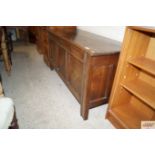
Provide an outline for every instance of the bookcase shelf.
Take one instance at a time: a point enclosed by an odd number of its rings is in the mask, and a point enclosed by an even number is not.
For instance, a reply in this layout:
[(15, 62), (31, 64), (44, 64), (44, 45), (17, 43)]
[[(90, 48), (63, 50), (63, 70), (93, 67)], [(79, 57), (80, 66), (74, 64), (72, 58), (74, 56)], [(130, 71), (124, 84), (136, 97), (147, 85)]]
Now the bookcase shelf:
[(142, 55), (141, 57), (130, 59), (128, 61), (129, 63), (145, 71), (154, 76), (155, 76), (155, 61), (152, 60), (144, 57)]
[(106, 118), (108, 118), (115, 127), (120, 128), (141, 128), (141, 121), (155, 121), (155, 36), (155, 29), (144, 27), (134, 27), (130, 26), (126, 28), (125, 38), (124, 38), (120, 56), (116, 73), (112, 90), (109, 102)]
[(153, 87), (145, 82), (141, 80), (137, 80), (139, 79), (135, 80), (132, 81), (122, 84), (123, 87), (129, 91), (134, 95), (140, 99), (148, 105), (154, 109), (155, 109), (155, 87)]
[[(113, 108), (111, 111), (111, 113), (115, 119), (117, 119), (120, 124), (125, 128), (134, 128), (132, 129), (139, 128), (141, 125), (141, 120), (146, 121), (144, 120), (148, 120), (148, 117), (143, 114), (139, 109), (134, 107), (133, 104), (129, 103), (128, 104), (124, 104), (120, 106), (116, 107), (118, 108)], [(132, 119), (132, 123), (131, 121)]]

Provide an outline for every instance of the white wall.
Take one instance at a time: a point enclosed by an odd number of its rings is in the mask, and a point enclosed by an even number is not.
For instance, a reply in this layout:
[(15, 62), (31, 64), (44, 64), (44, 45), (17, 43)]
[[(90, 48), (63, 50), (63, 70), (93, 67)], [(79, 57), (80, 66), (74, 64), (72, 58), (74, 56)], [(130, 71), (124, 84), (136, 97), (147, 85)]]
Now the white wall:
[(89, 32), (104, 36), (118, 41), (123, 41), (123, 39), (125, 28), (124, 26), (79, 26), (78, 29), (84, 30)]

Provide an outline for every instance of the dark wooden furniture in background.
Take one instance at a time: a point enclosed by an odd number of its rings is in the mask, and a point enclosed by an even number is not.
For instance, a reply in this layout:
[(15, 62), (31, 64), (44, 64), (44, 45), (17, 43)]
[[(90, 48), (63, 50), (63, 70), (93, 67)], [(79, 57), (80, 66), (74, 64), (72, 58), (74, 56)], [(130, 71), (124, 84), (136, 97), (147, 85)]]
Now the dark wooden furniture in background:
[(29, 43), (29, 27), (27, 26), (5, 26), (7, 27), (7, 31), (11, 33), (12, 33), (12, 39), (14, 43), (19, 43), (17, 42), (22, 43), (20, 42), (25, 43), (27, 43), (25, 44)]
[(155, 28), (147, 27), (138, 27), (132, 26), (126, 28), (126, 31), (121, 52), (120, 58), (111, 95), (107, 114), (107, 118), (118, 128), (141, 128), (141, 121), (155, 121)]
[(8, 73), (8, 75), (11, 71), (11, 63), (12, 65), (11, 57), (12, 47), (11, 49), (10, 43), (11, 43), (8, 37), (9, 37), (7, 34), (6, 27), (0, 27), (0, 55), (1, 61), (5, 62), (4, 63), (5, 69)]
[(85, 121), (88, 117), (89, 108), (90, 109), (108, 102), (110, 92), (117, 64), (120, 48), (120, 43), (110, 39), (106, 38), (80, 30), (76, 30), (76, 27), (37, 27), (37, 46), (39, 51), (44, 55), (44, 59), (47, 64), (52, 68), (50, 69), (55, 69), (59, 75), (63, 80), (69, 88), (81, 105), (81, 115)]
[(76, 32), (76, 27), (74, 26), (48, 26), (50, 27), (43, 26), (39, 26), (37, 27), (30, 27), (29, 29), (30, 33), (34, 35), (33, 37), (35, 37), (35, 41), (37, 45), (37, 48), (40, 54), (43, 54), (43, 57), (46, 64), (50, 67), (51, 67), (50, 64), (51, 66), (49, 51), (49, 44), (48, 33), (50, 33), (46, 30), (49, 29), (53, 31), (53, 32), (57, 32), (65, 34), (68, 33), (66, 34), (71, 34), (72, 32), (72, 34)]
[(37, 31), (36, 26), (30, 26), (28, 27), (29, 41), (31, 43), (36, 43), (36, 39), (37, 33), (36, 35)]
[(49, 56), (50, 58), (49, 53), (49, 45), (48, 34), (48, 30), (47, 32), (46, 27), (40, 26), (41, 27), (36, 27), (36, 40), (37, 48), (40, 54), (43, 54), (43, 57), (46, 64), (50, 67), (50, 63), (49, 59), (50, 61)]
[(9, 32), (7, 31), (7, 27), (5, 26), (3, 26), (4, 31), (5, 35), (5, 40), (8, 52), (8, 56), (11, 64), (12, 66), (12, 59), (13, 45), (12, 36), (11, 32)]

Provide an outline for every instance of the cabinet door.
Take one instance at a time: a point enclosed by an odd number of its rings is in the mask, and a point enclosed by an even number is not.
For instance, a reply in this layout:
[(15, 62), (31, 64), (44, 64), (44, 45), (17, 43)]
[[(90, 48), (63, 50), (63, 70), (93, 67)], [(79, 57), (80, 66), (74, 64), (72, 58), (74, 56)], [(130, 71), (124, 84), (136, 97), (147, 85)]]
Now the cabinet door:
[(68, 57), (68, 65), (67, 63), (68, 68), (67, 66), (68, 72), (68, 82), (71, 87), (72, 91), (80, 103), (81, 99), (81, 91), (82, 85), (83, 69), (83, 63), (73, 56), (69, 54)]
[(57, 44), (58, 59), (57, 64), (58, 62), (57, 67), (56, 69), (60, 76), (65, 79), (66, 77), (66, 55), (67, 57), (66, 53), (67, 54), (65, 49), (59, 45)]

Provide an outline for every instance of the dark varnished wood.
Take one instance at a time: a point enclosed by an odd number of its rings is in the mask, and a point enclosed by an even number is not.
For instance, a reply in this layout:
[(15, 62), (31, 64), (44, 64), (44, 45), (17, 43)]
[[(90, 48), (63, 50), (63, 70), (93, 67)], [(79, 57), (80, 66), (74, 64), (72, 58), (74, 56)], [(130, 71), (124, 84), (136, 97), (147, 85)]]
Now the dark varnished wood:
[(58, 61), (57, 65), (57, 69), (56, 67), (58, 73), (62, 75), (60, 76), (63, 76), (63, 78), (66, 78), (66, 69), (67, 71), (66, 64), (66, 54), (67, 54), (64, 48), (60, 46), (57, 47), (58, 54), (58, 58), (57, 63)]
[(49, 47), (47, 53), (41, 48), (45, 48), (45, 46), (39, 44), (38, 48), (39, 47), (41, 51), (47, 58), (51, 69), (55, 69), (71, 91), (77, 99), (81, 105), (81, 114), (85, 121), (88, 117), (89, 108), (90, 109), (108, 102), (109, 96), (111, 89), (112, 84), (119, 55), (120, 43), (116, 42), (116, 41), (83, 31), (74, 29), (76, 27), (70, 27), (70, 31), (68, 27), (60, 27), (60, 32), (58, 28), (51, 27), (47, 27), (46, 30), (43, 28), (48, 34), (49, 41), (44, 44)]
[(120, 51), (120, 43), (111, 39), (97, 35), (81, 30), (77, 30), (73, 33), (69, 34), (59, 32), (55, 33), (49, 29), (47, 30), (53, 34), (53, 35), (58, 36), (72, 43), (74, 43), (74, 46), (77, 45), (77, 47), (83, 48), (92, 55), (104, 55), (108, 54), (117, 53)]
[(50, 67), (50, 62), (49, 57), (50, 59), (49, 47), (50, 49), (49, 45), (48, 32), (46, 31), (46, 27), (38, 26), (40, 27), (35, 27), (35, 30), (34, 29), (34, 28), (33, 28), (36, 40), (37, 48), (40, 54), (43, 54), (43, 57), (46, 64)]
[(82, 80), (83, 76), (82, 78), (83, 68), (83, 63), (81, 63), (77, 58), (70, 54), (68, 56), (68, 62), (67, 66), (68, 72), (68, 79), (67, 79), (69, 83), (72, 87), (76, 93), (76, 95), (79, 101), (81, 101), (81, 97), (80, 99), (81, 95), (82, 84)]

